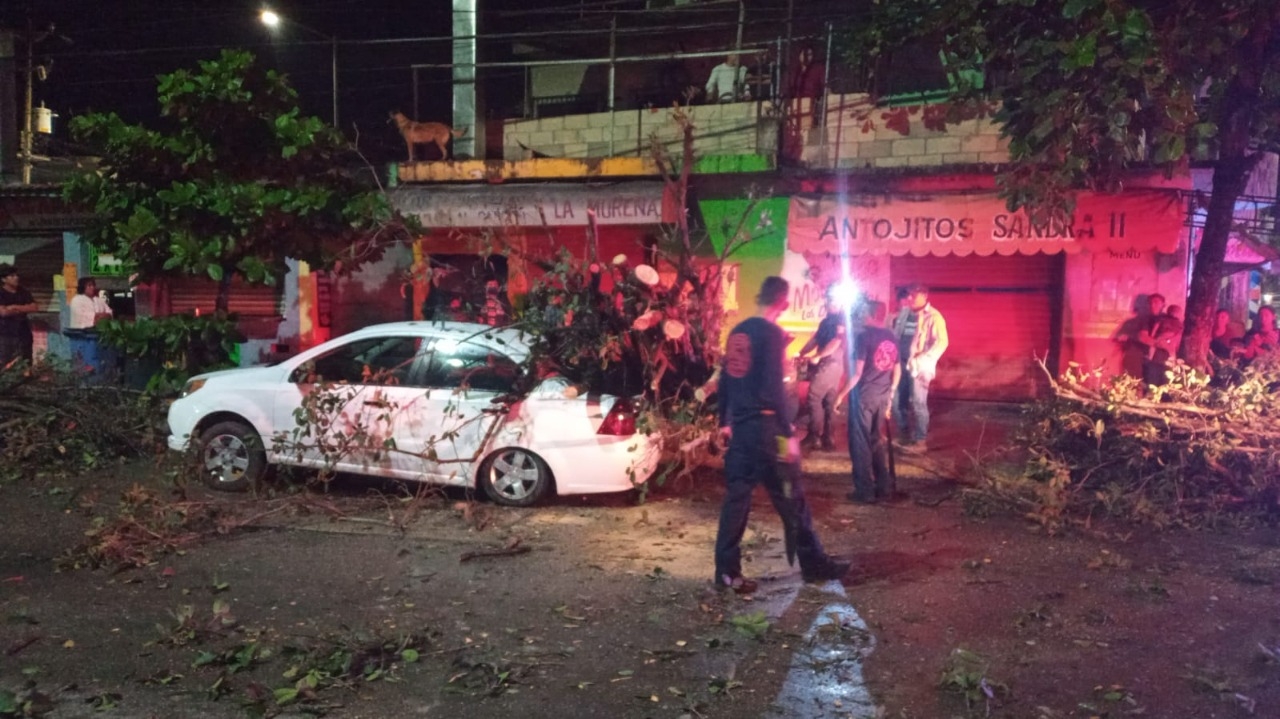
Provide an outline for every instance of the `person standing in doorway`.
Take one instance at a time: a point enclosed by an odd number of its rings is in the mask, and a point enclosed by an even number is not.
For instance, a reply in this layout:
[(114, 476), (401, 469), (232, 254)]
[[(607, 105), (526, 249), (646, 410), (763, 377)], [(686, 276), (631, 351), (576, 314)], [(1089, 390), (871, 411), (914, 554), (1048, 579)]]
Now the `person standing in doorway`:
[(747, 526), (753, 492), (757, 484), (763, 484), (783, 522), (790, 548), (794, 549), (805, 582), (837, 580), (848, 571), (848, 563), (835, 561), (826, 554), (813, 528), (798, 473), (782, 465), (799, 463), (800, 447), (792, 429), (784, 384), (784, 356), (787, 339), (775, 320), (789, 307), (789, 285), (783, 277), (766, 277), (757, 296), (757, 314), (736, 325), (729, 334), (717, 391), (720, 433), (729, 442), (725, 458), (726, 493), (721, 510), (714, 554), (716, 586), (744, 595), (755, 591), (757, 583), (742, 576), (741, 541)]
[(914, 451), (926, 451), (929, 420), (928, 398), (929, 388), (936, 374), (938, 361), (949, 345), (946, 323), (941, 313), (930, 305), (928, 288), (922, 285), (914, 285), (908, 289), (908, 308), (914, 317), (915, 329), (908, 351), (905, 368), (911, 381), (911, 397), (912, 425), (902, 439), (904, 448)]
[(28, 314), (39, 310), (38, 306), (30, 292), (21, 286), (18, 272), (12, 265), (2, 264), (0, 268), (0, 364), (6, 365), (17, 359), (23, 359), (29, 363), (33, 362), (33, 336)]
[(897, 337), (883, 326), (887, 312), (886, 305), (877, 301), (869, 301), (863, 306), (865, 326), (855, 339), (856, 353), (852, 372), (842, 388), (839, 403), (847, 397), (849, 404), (848, 438), (854, 488), (847, 498), (856, 503), (867, 504), (894, 499), (896, 480), (889, 462), (889, 448), (884, 423), (891, 420), (896, 389), (902, 374)]
[(841, 383), (846, 371), (846, 349), (847, 319), (845, 309), (832, 290), (828, 289), (826, 297), (826, 314), (819, 324), (815, 333), (799, 352), (802, 358), (815, 351), (807, 399), (809, 430), (802, 444), (802, 450), (820, 446), (825, 452), (836, 449), (831, 432)]

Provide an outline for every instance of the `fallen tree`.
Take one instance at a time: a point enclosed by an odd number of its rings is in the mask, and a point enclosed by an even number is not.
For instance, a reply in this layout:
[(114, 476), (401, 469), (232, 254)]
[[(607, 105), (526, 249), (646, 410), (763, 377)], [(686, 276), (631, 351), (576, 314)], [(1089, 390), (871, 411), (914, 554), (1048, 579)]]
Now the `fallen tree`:
[(117, 387), (86, 385), (85, 376), (61, 366), (42, 362), (33, 366), (20, 362), (0, 367), (0, 468), (0, 480), (37, 474), (74, 474), (120, 458), (144, 456), (154, 453), (163, 441), (160, 419), (163, 415), (163, 405), (157, 398)]
[(1179, 362), (1168, 371), (1168, 384), (1156, 388), (1124, 375), (1104, 381), (1100, 370), (1085, 370), (1074, 364), (1059, 378), (1050, 380), (1053, 397), (1034, 406), (1018, 442), (1031, 453), (1020, 476), (993, 476), (966, 497), (971, 510), (986, 511), (994, 505), (1017, 509), (1052, 530), (1106, 516), (1167, 527), (1280, 521), (1280, 375), (1280, 360), (1265, 357), (1244, 368), (1225, 363), (1212, 378)]

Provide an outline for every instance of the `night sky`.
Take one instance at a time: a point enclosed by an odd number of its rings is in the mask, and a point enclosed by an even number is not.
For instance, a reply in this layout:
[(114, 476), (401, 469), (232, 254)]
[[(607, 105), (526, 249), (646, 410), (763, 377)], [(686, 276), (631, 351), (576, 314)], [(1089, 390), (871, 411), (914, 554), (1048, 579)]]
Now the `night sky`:
[[(314, 33), (286, 24), (274, 33), (257, 20), (262, 3), (246, 0), (11, 0), (0, 4), (0, 25), (23, 32), (29, 13), (38, 31), (54, 22), (57, 34), (36, 45), (36, 61), (53, 60), (47, 80), (35, 84), (35, 98), (58, 113), (50, 154), (75, 154), (65, 130), (69, 117), (91, 111), (115, 111), (131, 122), (148, 122), (157, 115), (156, 76), (216, 56), (222, 47), (249, 49), (263, 62), (288, 74), (304, 110), (329, 121), (331, 112), (331, 44)], [(340, 122), (348, 137), (355, 137), (353, 122), (360, 132), (359, 145), (372, 157), (396, 156), (402, 149), (398, 136), (386, 120), (390, 111), (412, 107), (411, 63), (449, 61), (450, 3), (446, 0), (388, 2), (381, 0), (290, 0), (269, 5), (281, 15), (338, 38)], [(420, 86), (424, 119), (448, 120), (450, 78), (447, 70), (423, 71)], [(389, 38), (435, 38), (416, 42), (377, 45), (368, 41)], [(17, 49), (20, 59), (25, 48), (20, 42)]]
[[(69, 118), (90, 111), (115, 111), (130, 122), (148, 122), (157, 116), (156, 76), (216, 56), (223, 47), (250, 49), (261, 61), (286, 73), (299, 95), (303, 109), (327, 121), (331, 118), (331, 44), (316, 33), (338, 37), (340, 129), (357, 143), (371, 161), (398, 160), (404, 152), (399, 136), (386, 119), (393, 109), (413, 115), (412, 64), (450, 62), (451, 0), (112, 0), (7, 0), (0, 3), (0, 25), (23, 33), (30, 18), (38, 32), (54, 22), (56, 32), (36, 46), (37, 64), (52, 60), (47, 80), (35, 83), (35, 105), (42, 101), (57, 114), (54, 137), (42, 139), (44, 151), (53, 156), (84, 154), (65, 133)], [(640, 48), (664, 24), (695, 25), (694, 41), (723, 46), (731, 42), (738, 22), (737, 3), (711, 0), (675, 14), (650, 12), (643, 0), (482, 0), (483, 34), (529, 33), (530, 42), (557, 57), (606, 56), (610, 21), (619, 17), (619, 27), (650, 25), (649, 36), (639, 35)], [(451, 76), (448, 69), (420, 70), (418, 120), (450, 121)], [(486, 73), (489, 112), (501, 113), (521, 106), (523, 70), (490, 68)], [(850, 17), (850, 8), (863, 0), (793, 0), (798, 33), (806, 18), (810, 27)], [(748, 33), (771, 38), (781, 33), (788, 0), (749, 0)], [(274, 33), (259, 21), (259, 11), (266, 6), (315, 32), (287, 23)], [(496, 40), (482, 52), (487, 59), (510, 59), (511, 41)], [(20, 107), (24, 43), (18, 42)], [(572, 37), (548, 36), (547, 31), (574, 31)]]

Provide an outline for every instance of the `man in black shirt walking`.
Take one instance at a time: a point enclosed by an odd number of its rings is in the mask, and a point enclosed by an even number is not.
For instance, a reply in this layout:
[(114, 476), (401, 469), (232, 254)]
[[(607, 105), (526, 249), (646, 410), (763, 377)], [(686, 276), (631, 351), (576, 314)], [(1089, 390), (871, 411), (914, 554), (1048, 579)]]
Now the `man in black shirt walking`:
[(883, 327), (886, 312), (884, 303), (869, 301), (863, 307), (866, 317), (864, 328), (855, 339), (855, 358), (853, 370), (841, 394), (842, 398), (847, 395), (849, 403), (848, 435), (854, 491), (847, 497), (854, 502), (870, 504), (882, 499), (891, 499), (895, 491), (895, 480), (888, 461), (889, 446), (884, 431), (886, 422), (890, 420), (895, 394), (902, 373), (897, 336)]
[(793, 434), (783, 380), (786, 337), (775, 321), (789, 305), (789, 285), (782, 277), (770, 277), (765, 280), (757, 297), (758, 314), (736, 325), (728, 337), (718, 389), (720, 432), (729, 440), (725, 460), (726, 494), (722, 507), (715, 549), (716, 585), (743, 594), (755, 591), (757, 583), (742, 576), (740, 544), (747, 525), (753, 490), (757, 484), (763, 484), (781, 518), (801, 566), (802, 578), (807, 582), (838, 579), (848, 571), (848, 564), (829, 559), (812, 527), (810, 514), (799, 481), (799, 443)]

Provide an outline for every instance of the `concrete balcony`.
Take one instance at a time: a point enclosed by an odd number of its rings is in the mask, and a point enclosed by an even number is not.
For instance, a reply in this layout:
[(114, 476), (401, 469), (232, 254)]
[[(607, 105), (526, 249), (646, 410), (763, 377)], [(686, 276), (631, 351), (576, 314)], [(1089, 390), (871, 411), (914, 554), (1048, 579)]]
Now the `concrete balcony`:
[[(682, 140), (680, 128), (673, 119), (671, 108), (645, 108), (578, 115), (507, 121), (504, 127), (504, 159), (517, 160), (533, 156), (547, 156), (560, 158), (649, 157), (655, 141), (674, 154), (680, 153)], [(694, 152), (699, 157), (753, 155), (771, 157), (776, 155), (778, 121), (770, 104), (765, 102), (744, 102), (686, 107), (682, 109), (694, 125)]]
[[(967, 120), (940, 130), (927, 127), (921, 106), (902, 108), (873, 107), (865, 94), (827, 95), (825, 111), (814, 114), (810, 99), (796, 99), (777, 107), (769, 102), (749, 102), (687, 107), (683, 109), (694, 126), (695, 173), (716, 174), (771, 171), (781, 165), (818, 170), (867, 170), (1000, 164), (1008, 161), (1007, 142), (1000, 137), (1000, 127), (989, 119)], [(398, 180), (411, 183), (499, 183), (504, 181), (650, 177), (660, 174), (651, 154), (655, 142), (675, 156), (682, 150), (681, 131), (669, 108), (647, 108), (544, 118), (505, 121), (503, 128), (503, 160), (471, 160), (404, 163), (397, 168)]]

